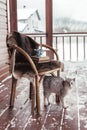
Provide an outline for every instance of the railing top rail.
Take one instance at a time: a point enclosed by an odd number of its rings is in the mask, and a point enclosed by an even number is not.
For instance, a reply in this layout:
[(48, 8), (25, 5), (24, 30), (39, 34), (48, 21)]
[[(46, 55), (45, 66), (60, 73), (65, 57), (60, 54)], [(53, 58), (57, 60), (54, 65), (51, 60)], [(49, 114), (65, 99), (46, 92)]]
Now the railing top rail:
[[(52, 33), (55, 34), (87, 34), (87, 32), (71, 32), (63, 33), (65, 32), (61, 33)], [(46, 33), (26, 33), (24, 34), (36, 35), (46, 35)]]
[[(87, 34), (87, 32), (69, 32), (67, 33), (53, 33), (53, 36), (59, 36), (57, 35), (62, 36), (86, 36)], [(38, 37), (43, 36), (43, 37), (47, 35), (46, 33), (23, 33), (26, 35), (34, 36)]]
[(66, 34), (64, 35), (71, 34), (87, 34), (87, 32), (68, 32), (66, 33), (53, 33), (54, 35), (58, 34), (62, 35), (60, 34)]
[(24, 33), (25, 35), (36, 36), (45, 36), (47, 34), (45, 33)]
[(53, 33), (53, 37), (87, 37), (87, 32), (85, 33)]

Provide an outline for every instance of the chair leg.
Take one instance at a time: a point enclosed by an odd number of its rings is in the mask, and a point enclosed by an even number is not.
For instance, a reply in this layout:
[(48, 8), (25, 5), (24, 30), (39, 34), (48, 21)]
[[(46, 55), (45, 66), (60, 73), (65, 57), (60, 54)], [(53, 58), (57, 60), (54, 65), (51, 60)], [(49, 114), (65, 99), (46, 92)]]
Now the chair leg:
[(31, 95), (31, 103), (32, 101), (31, 105), (32, 105), (31, 109), (31, 113), (34, 114), (35, 101), (35, 88), (33, 83), (31, 82), (30, 81), (31, 91), (32, 89), (31, 93), (30, 97)]
[(60, 101), (59, 95), (56, 94), (56, 103), (58, 104)]
[(30, 86), (29, 97), (31, 101), (32, 99), (32, 94), (33, 88), (32, 87), (32, 83), (30, 81)]
[[(59, 97), (56, 93), (56, 103), (59, 103)], [(58, 70), (57, 73), (57, 77), (60, 77), (60, 70)]]
[(36, 85), (36, 104), (37, 110), (37, 114), (40, 115), (40, 88), (39, 84), (40, 86), (39, 81), (39, 77), (37, 76), (35, 77)]
[(58, 70), (57, 73), (57, 77), (61, 76), (60, 75), (60, 70)]
[(16, 90), (17, 78), (16, 80), (13, 76), (12, 78), (12, 86), (11, 90), (10, 103), (10, 107), (13, 107), (14, 105), (15, 98)]

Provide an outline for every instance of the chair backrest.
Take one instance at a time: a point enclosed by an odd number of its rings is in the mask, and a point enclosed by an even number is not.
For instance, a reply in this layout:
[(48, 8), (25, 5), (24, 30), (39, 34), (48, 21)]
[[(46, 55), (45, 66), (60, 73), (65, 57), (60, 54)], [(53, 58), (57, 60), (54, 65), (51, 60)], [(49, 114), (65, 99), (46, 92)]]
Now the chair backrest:
[[(6, 42), (12, 44), (10, 43), (15, 44), (16, 44), (31, 56), (34, 54), (34, 49), (38, 49), (39, 46), (37, 42), (32, 39), (32, 38), (18, 32), (14, 32), (9, 36), (8, 36), (7, 40), (8, 41)], [(28, 61), (23, 57), (25, 56), (21, 55), (18, 51), (16, 54), (15, 62), (17, 63), (21, 62), (19, 63), (24, 63)], [(9, 54), (10, 58), (13, 52), (13, 49), (8, 46), (8, 44), (7, 45), (9, 52)]]
[(26, 71), (32, 70), (32, 64), (29, 64), (29, 61), (24, 56), (21, 52), (20, 54), (20, 51), (16, 51), (14, 47), (11, 47), (11, 45), (17, 45), (17, 49), (19, 47), (25, 51), (23, 52), (27, 52), (25, 53), (29, 55), (27, 56), (32, 56), (34, 53), (34, 49), (38, 49), (39, 48), (39, 44), (36, 42), (31, 38), (25, 35), (21, 34), (18, 32), (13, 32), (11, 35), (7, 36), (6, 42), (7, 44), (8, 50), (10, 61), (10, 72), (13, 73), (15, 72), (13, 71), (21, 71), (23, 73), (28, 72)]

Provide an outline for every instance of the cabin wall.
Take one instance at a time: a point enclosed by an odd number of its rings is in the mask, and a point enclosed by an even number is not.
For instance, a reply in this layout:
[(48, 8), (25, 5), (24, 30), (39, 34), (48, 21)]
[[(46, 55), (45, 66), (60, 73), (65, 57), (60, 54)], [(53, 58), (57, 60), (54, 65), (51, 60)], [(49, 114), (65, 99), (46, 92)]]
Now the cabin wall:
[(9, 65), (7, 65), (9, 59), (8, 58), (8, 53), (6, 45), (6, 38), (8, 31), (8, 24), (7, 20), (8, 22), (7, 15), (7, 0), (0, 0), (0, 81), (1, 81), (9, 75)]

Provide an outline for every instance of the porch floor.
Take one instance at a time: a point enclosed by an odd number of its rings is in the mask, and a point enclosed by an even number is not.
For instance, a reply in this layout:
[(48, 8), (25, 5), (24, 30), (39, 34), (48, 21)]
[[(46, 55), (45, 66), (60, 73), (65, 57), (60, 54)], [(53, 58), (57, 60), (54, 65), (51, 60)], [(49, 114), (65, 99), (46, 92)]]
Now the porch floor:
[[(63, 77), (67, 76), (71, 78), (75, 77), (76, 79), (75, 83), (72, 87), (71, 91), (70, 92), (66, 97), (65, 100), (68, 107), (66, 110), (60, 108), (62, 107), (57, 105), (53, 102), (55, 102), (55, 98), (54, 95), (51, 95), (50, 99), (51, 103), (51, 105), (46, 108), (43, 107), (43, 96), (41, 96), (41, 116), (36, 116), (38, 115), (31, 116), (31, 102), (28, 97), (29, 97), (29, 82), (27, 79), (23, 78), (18, 81), (16, 97), (15, 104), (13, 109), (9, 109), (10, 89), (11, 91), (10, 85), (11, 87), (11, 79), (8, 79), (7, 81), (0, 83), (0, 130), (87, 130), (87, 62), (77, 62), (79, 63), (73, 62), (65, 62), (65, 71), (63, 72), (61, 72), (61, 76)], [(43, 89), (42, 88), (41, 91), (41, 95), (43, 91)]]

